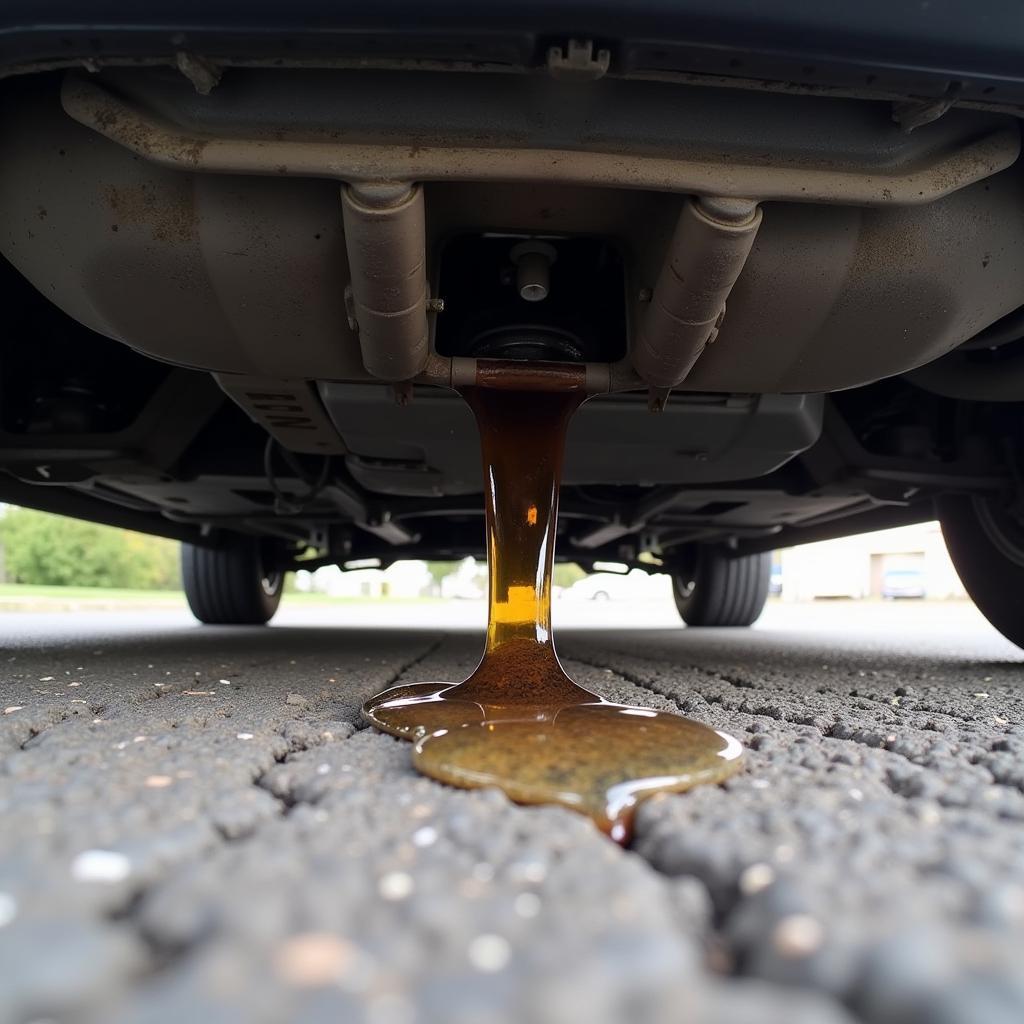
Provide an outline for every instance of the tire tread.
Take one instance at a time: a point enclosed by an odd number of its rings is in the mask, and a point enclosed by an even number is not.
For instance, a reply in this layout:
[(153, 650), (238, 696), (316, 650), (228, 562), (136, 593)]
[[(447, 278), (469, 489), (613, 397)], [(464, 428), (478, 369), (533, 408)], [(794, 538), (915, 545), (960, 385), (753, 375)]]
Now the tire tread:
[(943, 535), (950, 558), (967, 592), (987, 620), (1012, 643), (1024, 648), (1024, 566), (1016, 564), (999, 549), (987, 535), (972, 498), (968, 496), (952, 495), (940, 498), (936, 504)]
[(274, 615), (280, 602), (281, 587), (272, 596), (264, 591), (262, 581), (263, 574), (259, 540), (254, 537), (238, 536), (219, 548), (206, 548), (183, 543), (181, 551), (182, 581), (189, 606), (198, 621), (209, 624), (264, 624)]
[(771, 559), (770, 552), (734, 557), (722, 548), (706, 547), (698, 551), (693, 593), (685, 596), (680, 594), (678, 584), (674, 583), (674, 594), (678, 611), (683, 621), (692, 626), (729, 627), (750, 626), (760, 615), (767, 599), (770, 580)]

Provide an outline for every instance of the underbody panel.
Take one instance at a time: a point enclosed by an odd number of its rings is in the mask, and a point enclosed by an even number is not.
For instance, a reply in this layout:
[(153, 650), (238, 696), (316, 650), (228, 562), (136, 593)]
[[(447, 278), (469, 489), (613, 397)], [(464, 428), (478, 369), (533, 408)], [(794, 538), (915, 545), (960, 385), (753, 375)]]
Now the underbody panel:
[[(1019, 165), (1021, 91), (996, 38), (946, 38), (947, 67), (916, 59), (896, 5), (878, 6), (869, 41), (836, 50), (834, 29), (800, 4), (805, 48), (775, 46), (799, 18), (786, 4), (763, 14), (759, 47), (731, 5), (646, 5), (627, 19), (565, 2), (542, 12), (431, 8), (435, 32), (386, 31), (383, 6), (274, 38), (259, 8), (240, 14), (235, 36), (220, 35), (205, 11), (175, 8), (186, 29), (164, 36), (153, 27), (94, 26), (93, 53), (83, 64), (80, 31), (10, 26), (0, 43), (11, 76), (0, 84), (0, 247), (7, 327), (0, 344), (0, 499), (212, 544), (232, 530), (272, 539), (280, 566), (481, 553), (480, 452), (470, 414), (451, 390), (497, 373), (528, 394), (556, 364), (583, 364), (588, 401), (570, 430), (559, 557), (660, 565), (705, 542), (741, 552), (931, 517), (935, 496), (1013, 491), (1024, 394), (1024, 179)], [(940, 32), (948, 11), (939, 3), (925, 32)], [(905, 64), (883, 59), (902, 44)]]
[[(687, 390), (781, 392), (837, 390), (908, 370), (954, 348), (1021, 304), (1014, 286), (1024, 273), (1024, 219), (1006, 215), (1022, 201), (1022, 180), (1015, 167), (999, 172), (1020, 150), (1016, 122), (1008, 117), (959, 111), (906, 135), (882, 104), (716, 91), (688, 91), (688, 117), (674, 117), (677, 88), (657, 83), (608, 83), (640, 90), (605, 101), (601, 81), (563, 100), (559, 81), (512, 77), (514, 87), (489, 95), (490, 75), (372, 73), (364, 84), (358, 72), (241, 71), (204, 98), (181, 74), (166, 71), (114, 72), (88, 87), (127, 106), (186, 127), (185, 139), (224, 140), (239, 168), (258, 155), (267, 166), (238, 174), (201, 166), (213, 142), (182, 142), (173, 160), (134, 144), (136, 128), (94, 110), (96, 128), (83, 126), (61, 106), (60, 79), (41, 80), (38, 94), (18, 93), (4, 108), (0, 131), (23, 140), (0, 168), (0, 213), (5, 223), (2, 252), (38, 289), (83, 325), (162, 360), (218, 372), (305, 379), (369, 380), (343, 301), (349, 273), (338, 188), (351, 143), (380, 144), (405, 177), (416, 178), (425, 138), (442, 172), (454, 177), (466, 153), (493, 153), (493, 181), (428, 182), (424, 190), (427, 262), (437, 292), (448, 239), (457, 234), (608, 238), (621, 252), (629, 334), (643, 313), (643, 295), (655, 282), (683, 197), (638, 178), (636, 167), (648, 155), (676, 169), (686, 160), (742, 179), (736, 188), (767, 190), (760, 229), (717, 339), (687, 381)], [(620, 187), (594, 182), (586, 160), (614, 153)], [(542, 172), (515, 166), (524, 149), (548, 153)], [(630, 120), (630, 109), (651, 110), (650, 91), (660, 96), (661, 115)], [(319, 146), (318, 167), (305, 166), (302, 147)], [(772, 200), (773, 189), (824, 202)], [(559, 162), (584, 181), (554, 181)], [(453, 113), (448, 100), (467, 95), (475, 99)]]

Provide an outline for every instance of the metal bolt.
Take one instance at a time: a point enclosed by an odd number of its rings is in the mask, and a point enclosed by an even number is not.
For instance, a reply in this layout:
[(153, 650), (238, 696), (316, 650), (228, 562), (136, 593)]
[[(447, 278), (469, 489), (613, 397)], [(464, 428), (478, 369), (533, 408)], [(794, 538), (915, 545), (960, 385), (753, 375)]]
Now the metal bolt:
[(435, 313), (443, 313), (445, 308), (445, 300), (441, 297), (428, 299), (426, 306), (428, 312)]
[(511, 251), (510, 256), (517, 269), (516, 286), (521, 298), (528, 302), (538, 302), (547, 298), (550, 288), (550, 267), (557, 257), (557, 252), (550, 244), (537, 241), (527, 241), (517, 244)]

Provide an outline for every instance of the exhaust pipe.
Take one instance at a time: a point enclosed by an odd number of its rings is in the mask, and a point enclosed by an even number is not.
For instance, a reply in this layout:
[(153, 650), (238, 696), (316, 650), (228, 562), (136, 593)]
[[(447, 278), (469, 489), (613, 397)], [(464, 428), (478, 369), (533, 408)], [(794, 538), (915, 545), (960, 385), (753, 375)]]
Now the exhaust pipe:
[(761, 212), (754, 200), (709, 198), (687, 199), (679, 216), (669, 250), (644, 315), (631, 355), (636, 372), (651, 388), (651, 408), (661, 409), (669, 392), (686, 378), (707, 344), (716, 336), (727, 298), (744, 265), (761, 222)]
[(425, 369), (429, 355), (424, 205), (421, 186), (402, 183), (343, 185), (342, 203), (345, 238), (351, 278), (351, 311), (358, 333), (363, 364), (370, 374), (388, 382), (407, 381)]

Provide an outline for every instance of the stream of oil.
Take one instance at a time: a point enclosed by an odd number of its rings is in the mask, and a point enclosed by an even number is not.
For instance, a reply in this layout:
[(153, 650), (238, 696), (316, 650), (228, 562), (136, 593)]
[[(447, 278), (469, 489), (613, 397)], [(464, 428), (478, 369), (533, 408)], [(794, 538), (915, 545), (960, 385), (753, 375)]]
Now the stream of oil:
[(424, 774), (459, 787), (499, 786), (516, 803), (556, 803), (581, 811), (619, 843), (629, 842), (636, 803), (657, 792), (680, 792), (702, 783), (717, 783), (737, 770), (742, 747), (734, 738), (676, 714), (609, 702), (575, 683), (564, 671), (555, 652), (550, 622), (551, 582), (559, 487), (567, 426), (584, 397), (582, 391), (521, 392), (477, 386), (460, 391), (474, 412), (481, 439), (485, 485), (487, 546), (489, 570), (489, 614), (485, 653), (471, 677), (458, 684), (430, 682), (394, 687), (368, 700), (362, 714), (379, 729), (415, 741), (414, 764)]

